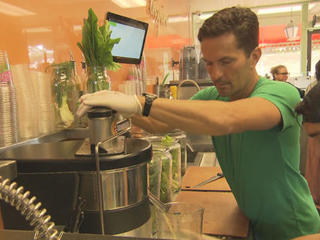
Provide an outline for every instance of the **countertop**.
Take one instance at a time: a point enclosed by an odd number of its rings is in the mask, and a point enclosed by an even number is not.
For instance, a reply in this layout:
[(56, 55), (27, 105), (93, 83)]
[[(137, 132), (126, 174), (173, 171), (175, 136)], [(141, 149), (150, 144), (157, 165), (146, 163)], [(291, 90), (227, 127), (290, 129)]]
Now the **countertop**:
[[(68, 233), (64, 233), (61, 239), (62, 240), (111, 240), (109, 239), (121, 240), (136, 239), (143, 240), (148, 238), (143, 238), (119, 237), (103, 235), (95, 234), (86, 234)], [(7, 240), (33, 240), (34, 233), (32, 231), (12, 230), (0, 230), (0, 239)]]

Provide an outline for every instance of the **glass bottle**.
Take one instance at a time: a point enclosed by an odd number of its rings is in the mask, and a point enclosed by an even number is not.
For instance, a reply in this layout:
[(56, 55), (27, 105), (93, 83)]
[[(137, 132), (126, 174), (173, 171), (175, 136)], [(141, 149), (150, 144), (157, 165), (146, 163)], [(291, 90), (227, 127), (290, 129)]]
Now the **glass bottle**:
[(53, 72), (52, 70), (53, 86), (53, 92), (55, 99), (55, 103), (54, 101), (56, 120), (56, 125), (58, 129), (72, 127), (74, 126), (74, 119), (77, 108), (77, 103), (79, 95), (76, 86), (74, 78), (73, 70), (73, 66), (72, 62), (65, 62), (67, 63), (55, 64), (52, 66)]
[(106, 70), (106, 67), (98, 66), (88, 66), (87, 69), (88, 78), (87, 79), (87, 92), (90, 93), (91, 93), (102, 90), (111, 90), (111, 82)]
[(16, 105), (16, 93), (12, 78), (12, 76), (9, 61), (6, 51), (0, 49), (0, 131), (1, 135), (0, 140), (0, 148), (17, 142), (18, 138), (17, 118)]

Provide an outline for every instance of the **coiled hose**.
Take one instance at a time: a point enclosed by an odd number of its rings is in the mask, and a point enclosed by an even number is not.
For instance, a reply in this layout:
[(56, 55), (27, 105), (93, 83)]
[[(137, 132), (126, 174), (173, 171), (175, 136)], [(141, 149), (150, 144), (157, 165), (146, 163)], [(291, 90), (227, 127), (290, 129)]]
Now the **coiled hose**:
[(36, 197), (34, 196), (29, 199), (30, 193), (29, 191), (24, 192), (24, 188), (22, 186), (18, 187), (16, 182), (10, 183), (10, 180), (8, 179), (3, 180), (0, 175), (0, 199), (4, 200), (4, 201), (17, 209), (21, 213), (34, 229), (35, 233), (34, 240), (40, 239), (53, 240), (60, 240), (62, 235), (60, 235), (53, 222), (50, 221), (51, 217), (50, 215), (46, 215), (47, 209), (41, 209), (41, 202), (36, 203)]

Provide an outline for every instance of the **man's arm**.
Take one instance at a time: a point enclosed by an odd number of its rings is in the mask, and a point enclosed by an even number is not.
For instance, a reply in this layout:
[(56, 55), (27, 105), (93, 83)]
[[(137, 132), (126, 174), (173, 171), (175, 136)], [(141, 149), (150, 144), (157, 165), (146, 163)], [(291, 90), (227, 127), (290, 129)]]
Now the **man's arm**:
[(142, 128), (150, 133), (166, 133), (172, 130), (166, 123), (156, 120), (149, 116), (150, 117), (144, 117), (136, 115), (135, 116), (131, 118), (133, 124), (141, 128)]
[[(206, 134), (215, 136), (241, 132), (248, 130), (264, 130), (269, 129), (281, 123), (281, 114), (277, 107), (269, 101), (263, 98), (253, 97), (229, 102), (217, 101), (213, 100), (209, 101), (191, 100), (172, 100), (159, 98), (153, 102), (150, 114), (151, 118), (155, 120), (163, 123), (163, 126), (168, 125), (170, 130), (177, 128), (189, 132), (197, 134)], [(144, 97), (139, 97), (140, 104), (144, 105)], [(152, 119), (148, 124), (152, 125)], [(143, 125), (141, 127), (145, 128)]]

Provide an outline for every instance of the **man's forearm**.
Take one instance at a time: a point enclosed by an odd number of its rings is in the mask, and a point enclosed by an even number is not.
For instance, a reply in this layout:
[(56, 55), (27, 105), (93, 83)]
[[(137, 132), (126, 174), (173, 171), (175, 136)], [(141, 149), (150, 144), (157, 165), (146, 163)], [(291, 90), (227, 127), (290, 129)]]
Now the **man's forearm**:
[(151, 133), (166, 133), (170, 131), (171, 130), (168, 126), (168, 125), (160, 121), (156, 120), (151, 117), (147, 117), (137, 116), (137, 115), (131, 118), (133, 124)]
[[(260, 98), (251, 98), (228, 102), (217, 101), (213, 100), (209, 101), (172, 100), (159, 98), (155, 100), (151, 108), (150, 115), (152, 119), (159, 121), (168, 126), (168, 128), (175, 129), (177, 128), (187, 132), (198, 134), (207, 134), (213, 136), (224, 135), (232, 133), (236, 133), (248, 130), (262, 130), (269, 129), (280, 123), (281, 117), (280, 113), (276, 106), (266, 99)], [(142, 106), (144, 106), (144, 98), (139, 96), (139, 100)]]

